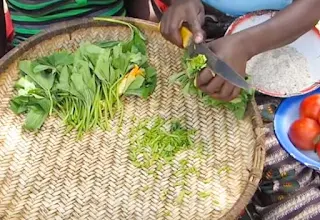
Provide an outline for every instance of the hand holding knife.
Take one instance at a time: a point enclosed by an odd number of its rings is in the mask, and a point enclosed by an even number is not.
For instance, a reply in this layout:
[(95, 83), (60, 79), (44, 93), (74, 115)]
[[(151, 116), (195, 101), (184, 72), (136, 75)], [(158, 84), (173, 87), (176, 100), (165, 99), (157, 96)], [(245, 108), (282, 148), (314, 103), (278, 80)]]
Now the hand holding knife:
[[(218, 58), (216, 54), (211, 51), (205, 43), (195, 44), (193, 41), (192, 33), (191, 32), (188, 28), (184, 27), (182, 27), (180, 31), (183, 43), (183, 47), (186, 48), (190, 56), (193, 57), (198, 55), (201, 54), (205, 55), (207, 59), (207, 63), (208, 67), (212, 70), (212, 72), (218, 75), (235, 86), (245, 89), (250, 89), (251, 87), (243, 77), (232, 69), (231, 67), (222, 60)], [(160, 28), (160, 23), (159, 26)]]

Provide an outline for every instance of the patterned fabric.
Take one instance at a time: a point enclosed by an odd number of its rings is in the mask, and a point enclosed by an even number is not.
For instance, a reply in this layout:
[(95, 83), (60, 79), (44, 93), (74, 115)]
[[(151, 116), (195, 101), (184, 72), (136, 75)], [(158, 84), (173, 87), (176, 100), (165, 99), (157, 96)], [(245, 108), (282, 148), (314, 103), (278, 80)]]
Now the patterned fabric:
[(7, 0), (12, 19), (14, 25), (15, 33), (16, 34), (13, 43), (16, 45), (33, 35), (38, 33), (42, 30), (50, 27), (50, 25), (63, 21), (66, 21), (82, 17), (107, 16), (121, 16), (125, 15), (124, 0), (74, 0), (70, 1), (60, 0), (44, 0), (40, 1), (20, 0)]
[(265, 122), (266, 146), (266, 161), (263, 176), (259, 188), (251, 202), (246, 209), (243, 214), (239, 219), (245, 220), (254, 219), (273, 220), (277, 219), (282, 220), (292, 219), (303, 220), (320, 220), (320, 178), (319, 173), (305, 166), (294, 159), (281, 147), (277, 140), (273, 130), (272, 120), (277, 106), (280, 100), (266, 97), (267, 96), (258, 96), (257, 99), (262, 116)]
[(3, 1), (4, 10), (6, 26), (6, 36), (9, 42), (10, 41), (11, 41), (13, 37), (14, 33), (13, 26), (10, 13), (8, 10), (8, 6), (7, 5), (6, 0), (0, 0), (1, 1)]

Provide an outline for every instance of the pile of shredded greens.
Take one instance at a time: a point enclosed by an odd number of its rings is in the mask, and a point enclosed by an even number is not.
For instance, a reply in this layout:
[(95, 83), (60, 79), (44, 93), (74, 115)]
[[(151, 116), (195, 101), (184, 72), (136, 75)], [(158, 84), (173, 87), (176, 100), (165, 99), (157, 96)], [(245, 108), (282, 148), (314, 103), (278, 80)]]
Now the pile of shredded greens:
[[(197, 150), (200, 154), (202, 151), (202, 147), (196, 147), (192, 139), (195, 132), (196, 131), (185, 128), (179, 120), (166, 120), (160, 117), (153, 118), (149, 118), (139, 122), (137, 126), (131, 129), (130, 138), (129, 158), (134, 166), (144, 170), (149, 174), (157, 178), (157, 171), (161, 171), (165, 165), (174, 166), (173, 160), (177, 158), (178, 154), (182, 153), (188, 150)], [(174, 172), (174, 175), (177, 180), (175, 186), (181, 188), (175, 199), (177, 204), (181, 204), (185, 196), (189, 196), (191, 192), (187, 190), (187, 181), (188, 175), (199, 175), (199, 171), (189, 163), (187, 159), (180, 159), (176, 165), (178, 169)], [(161, 196), (161, 201), (166, 199), (168, 191), (164, 191)]]
[(17, 114), (26, 113), (26, 118), (24, 128), (30, 131), (40, 129), (47, 117), (53, 113), (57, 113), (64, 121), (68, 128), (67, 130), (76, 129), (79, 137), (96, 126), (107, 129), (109, 120), (119, 113), (121, 124), (123, 109), (122, 96), (135, 95), (146, 99), (154, 91), (156, 84), (156, 70), (147, 64), (146, 44), (146, 40), (142, 33), (134, 26), (125, 22), (107, 18), (103, 18), (102, 20), (119, 23), (126, 25), (132, 30), (132, 37), (127, 41), (115, 41), (94, 43), (82, 43), (78, 49), (73, 53), (66, 51), (57, 51), (49, 56), (40, 58), (35, 60), (24, 60), (19, 63), (19, 68), (22, 75), (16, 84), (17, 94), (11, 101), (11, 109)]
[(194, 130), (189, 130), (183, 127), (179, 120), (173, 120), (167, 121), (159, 116), (154, 119), (147, 119), (141, 122), (135, 127), (131, 129), (130, 138), (131, 142), (130, 147), (130, 152), (129, 157), (130, 159), (136, 167), (143, 168), (147, 169), (156, 164), (160, 169), (163, 164), (170, 164), (178, 152), (185, 150), (191, 149), (194, 145), (192, 139), (192, 135), (194, 134)]
[(207, 62), (205, 55), (199, 55), (192, 58), (186, 52), (183, 59), (183, 62), (185, 70), (179, 73), (175, 74), (170, 77), (170, 82), (175, 83), (179, 83), (183, 89), (182, 90), (184, 94), (195, 95), (199, 97), (206, 105), (214, 107), (223, 107), (232, 111), (235, 115), (237, 119), (243, 119), (248, 103), (251, 99), (254, 93), (254, 90), (243, 90), (242, 88), (240, 95), (236, 98), (229, 102), (222, 101), (215, 99), (208, 95), (204, 93), (199, 89), (197, 88), (196, 83), (196, 79), (199, 72), (207, 66), (206, 62)]
[[(217, 204), (216, 200), (212, 198), (212, 191), (190, 191), (189, 180), (191, 176), (195, 177), (204, 185), (212, 183), (212, 178), (204, 178), (200, 176), (200, 163), (194, 163), (194, 161), (202, 161), (208, 159), (208, 155), (204, 152), (204, 147), (200, 144), (195, 144), (193, 140), (196, 131), (192, 129), (187, 129), (183, 124), (181, 120), (175, 119), (169, 120), (159, 117), (152, 117), (137, 122), (137, 125), (132, 128), (129, 137), (130, 141), (129, 154), (129, 158), (134, 166), (145, 171), (148, 175), (152, 175), (155, 179), (159, 178), (159, 173), (166, 167), (173, 171), (172, 175), (173, 181), (175, 181), (173, 188), (162, 191), (160, 197), (162, 201), (166, 199), (169, 193), (175, 197), (175, 202), (177, 205), (181, 205), (186, 197), (188, 197), (196, 195), (199, 200), (206, 199), (212, 199), (213, 204)], [(146, 185), (142, 190), (143, 192), (148, 190), (150, 186)], [(223, 167), (219, 173), (227, 171), (227, 167)]]

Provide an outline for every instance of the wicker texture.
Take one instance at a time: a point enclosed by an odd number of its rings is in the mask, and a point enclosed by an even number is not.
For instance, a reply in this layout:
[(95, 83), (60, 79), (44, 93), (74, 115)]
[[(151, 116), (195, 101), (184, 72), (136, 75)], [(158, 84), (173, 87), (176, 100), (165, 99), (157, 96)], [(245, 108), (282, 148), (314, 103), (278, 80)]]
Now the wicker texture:
[[(24, 116), (16, 116), (8, 107), (10, 99), (13, 95), (13, 85), (18, 76), (17, 62), (22, 59), (30, 59), (50, 54), (57, 49), (76, 49), (81, 41), (90, 41), (128, 38), (129, 29), (119, 26), (109, 26), (104, 23), (84, 21), (79, 21), (56, 27), (15, 49), (0, 62), (0, 216), (2, 220), (17, 219), (141, 219), (149, 220), (154, 219), (234, 219), (249, 201), (257, 187), (263, 167), (264, 157), (263, 138), (261, 130), (261, 120), (257, 113), (255, 102), (250, 103), (248, 115), (243, 121), (237, 121), (231, 112), (221, 109), (208, 108), (196, 99), (183, 96), (177, 86), (169, 85), (168, 78), (170, 74), (181, 71), (181, 51), (163, 39), (152, 24), (135, 20), (131, 20), (142, 27), (148, 39), (148, 51), (150, 62), (158, 71), (158, 84), (155, 92), (148, 101), (135, 98), (126, 98), (125, 103), (124, 123), (120, 132), (115, 129), (109, 132), (98, 130), (84, 136), (83, 140), (76, 142), (76, 132), (65, 134), (65, 127), (58, 118), (50, 117), (38, 133), (22, 132), (21, 127), (24, 120)], [(191, 195), (185, 197), (181, 205), (176, 205), (175, 200), (181, 188), (174, 185), (182, 177), (173, 175), (178, 166), (165, 166), (156, 179), (145, 171), (134, 167), (128, 159), (128, 133), (133, 125), (132, 116), (141, 119), (157, 115), (169, 118), (175, 117), (186, 119), (186, 125), (197, 130), (195, 142), (204, 144), (206, 157), (202, 160), (193, 158), (193, 150), (179, 156), (179, 159), (186, 158), (200, 171), (200, 176), (191, 175), (187, 177), (187, 190), (192, 191)], [(198, 197), (200, 192), (211, 192), (211, 196), (204, 198)], [(116, 128), (117, 118), (112, 123)], [(207, 179), (211, 179), (207, 184), (203, 181)]]

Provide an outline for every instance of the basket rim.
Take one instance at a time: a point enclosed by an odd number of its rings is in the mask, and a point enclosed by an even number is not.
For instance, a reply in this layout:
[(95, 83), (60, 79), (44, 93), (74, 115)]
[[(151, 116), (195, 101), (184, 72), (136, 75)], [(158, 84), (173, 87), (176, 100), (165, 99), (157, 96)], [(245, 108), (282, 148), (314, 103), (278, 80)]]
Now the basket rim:
[[(265, 160), (265, 136), (263, 130), (263, 123), (254, 98), (251, 102), (252, 120), (256, 136), (256, 146), (254, 150), (252, 168), (249, 172), (249, 177), (241, 195), (231, 208), (220, 219), (236, 219), (250, 201), (257, 189), (261, 178)], [(49, 29), (45, 30), (41, 33), (31, 37), (26, 41), (14, 48), (0, 59), (0, 74), (6, 70), (13, 62), (23, 54), (41, 42), (55, 37), (62, 34), (71, 33), (76, 30), (83, 28), (90, 27), (117, 26), (124, 26), (120, 24), (116, 24), (104, 21), (95, 20), (91, 18), (83, 18), (81, 19), (77, 19), (70, 21), (62, 22), (57, 25), (52, 25)], [(157, 24), (149, 21), (127, 17), (112, 17), (116, 19), (131, 23), (141, 29), (158, 32)]]

